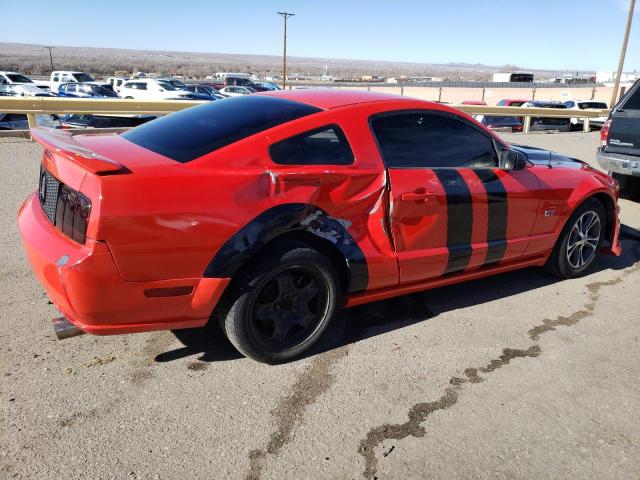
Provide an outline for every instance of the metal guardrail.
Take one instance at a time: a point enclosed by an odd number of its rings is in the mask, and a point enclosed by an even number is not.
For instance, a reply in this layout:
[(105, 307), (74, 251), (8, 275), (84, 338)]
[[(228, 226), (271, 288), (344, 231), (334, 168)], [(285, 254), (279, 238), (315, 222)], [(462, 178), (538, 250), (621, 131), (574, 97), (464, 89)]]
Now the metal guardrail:
[[(160, 101), (150, 100), (116, 99), (91, 99), (48, 97), (0, 97), (0, 112), (7, 113), (21, 113), (27, 115), (30, 129), (36, 126), (35, 114), (135, 114), (166, 114), (204, 103), (207, 101), (177, 100), (164, 100)], [(532, 117), (578, 118), (582, 120), (584, 131), (590, 131), (589, 119), (609, 115), (609, 110), (579, 110), (544, 108), (505, 107), (468, 105), (451, 105), (455, 108), (471, 115), (486, 115), (523, 117), (523, 132), (528, 133)]]

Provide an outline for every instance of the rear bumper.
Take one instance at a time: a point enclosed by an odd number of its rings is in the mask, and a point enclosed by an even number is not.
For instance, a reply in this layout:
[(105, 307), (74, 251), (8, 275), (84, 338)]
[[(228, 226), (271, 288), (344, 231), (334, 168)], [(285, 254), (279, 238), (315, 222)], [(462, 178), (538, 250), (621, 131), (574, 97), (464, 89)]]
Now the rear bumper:
[[(139, 282), (125, 282), (119, 274), (109, 249), (106, 243), (89, 239), (82, 245), (66, 237), (51, 224), (43, 213), (35, 193), (21, 207), (18, 218), (23, 244), (30, 264), (38, 280), (56, 307), (75, 325), (85, 332), (100, 335), (130, 333), (157, 330), (201, 327), (205, 324), (230, 280), (223, 278), (186, 278)], [(149, 296), (149, 290), (162, 293), (189, 292), (175, 296)]]
[(613, 172), (624, 175), (640, 176), (640, 157), (631, 155), (605, 152), (602, 146), (597, 151), (597, 161), (602, 168), (609, 172)]

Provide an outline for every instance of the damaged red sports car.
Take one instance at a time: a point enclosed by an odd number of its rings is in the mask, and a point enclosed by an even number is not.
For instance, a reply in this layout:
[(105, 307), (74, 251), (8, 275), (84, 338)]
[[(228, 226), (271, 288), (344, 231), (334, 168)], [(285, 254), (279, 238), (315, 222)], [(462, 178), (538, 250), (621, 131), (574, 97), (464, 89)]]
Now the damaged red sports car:
[(444, 105), (396, 96), (363, 92), (296, 90), (230, 98), (181, 111), (117, 135), (71, 135), (61, 131), (34, 129), (31, 136), (44, 146), (38, 190), (20, 207), (19, 224), (28, 257), (35, 274), (64, 318), (56, 328), (76, 329), (99, 335), (200, 327), (219, 321), (230, 341), (246, 356), (269, 363), (285, 361), (309, 349), (324, 332), (337, 309), (531, 266), (543, 266), (564, 279), (584, 274), (600, 251), (620, 254), (616, 181), (580, 161), (540, 149), (509, 145), (464, 113)]

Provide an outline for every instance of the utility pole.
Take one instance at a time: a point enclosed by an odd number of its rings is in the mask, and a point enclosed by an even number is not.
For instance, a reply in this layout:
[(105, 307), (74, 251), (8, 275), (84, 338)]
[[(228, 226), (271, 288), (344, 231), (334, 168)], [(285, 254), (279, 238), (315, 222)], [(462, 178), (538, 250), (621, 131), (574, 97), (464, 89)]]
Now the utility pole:
[(286, 87), (286, 61), (287, 55), (286, 51), (287, 47), (287, 18), (295, 15), (293, 13), (285, 12), (276, 12), (283, 17), (284, 21), (284, 33), (283, 56), (283, 67), (282, 71), (283, 83), (283, 89), (287, 88)]
[(44, 48), (48, 49), (49, 52), (50, 62), (51, 71), (52, 73), (54, 69), (52, 57), (52, 53), (51, 50), (56, 47), (52, 46), (45, 46)]
[(620, 81), (624, 63), (628, 41), (629, 34), (633, 15), (635, 7), (635, 0), (630, 0), (629, 12), (627, 17), (626, 28), (623, 43), (620, 56), (618, 67), (611, 99), (610, 108), (613, 108), (615, 104), (617, 99)]

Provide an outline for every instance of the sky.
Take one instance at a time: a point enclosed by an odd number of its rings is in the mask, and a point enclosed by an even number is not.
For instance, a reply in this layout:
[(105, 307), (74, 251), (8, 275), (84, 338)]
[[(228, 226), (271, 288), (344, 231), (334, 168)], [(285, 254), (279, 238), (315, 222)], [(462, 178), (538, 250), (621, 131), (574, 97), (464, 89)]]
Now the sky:
[[(630, 0), (391, 0), (375, 1), (353, 0), (269, 0), (215, 1), (112, 0), (99, 2), (69, 2), (30, 0), (0, 0), (0, 42), (199, 52), (282, 55), (282, 19), (275, 12), (285, 10), (296, 14), (288, 21), (288, 54), (292, 56), (433, 63), (479, 63), (498, 66), (509, 64), (532, 68), (567, 70), (616, 70)], [(637, 2), (624, 71), (640, 70), (640, 2)]]

